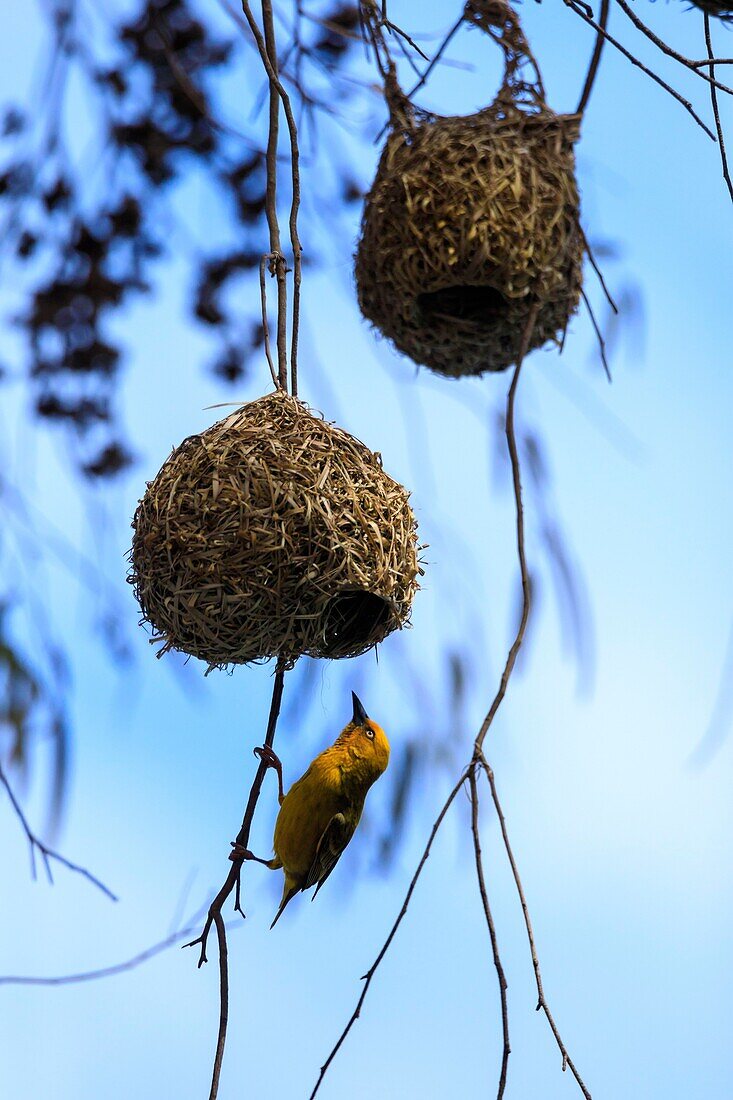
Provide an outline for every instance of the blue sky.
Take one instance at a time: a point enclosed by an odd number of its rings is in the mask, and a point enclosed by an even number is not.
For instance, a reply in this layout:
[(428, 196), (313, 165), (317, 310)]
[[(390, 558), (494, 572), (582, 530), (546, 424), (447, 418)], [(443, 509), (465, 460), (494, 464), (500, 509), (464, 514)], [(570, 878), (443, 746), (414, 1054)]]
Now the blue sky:
[[(518, 403), (519, 422), (542, 432), (552, 470), (554, 501), (591, 595), (597, 661), (593, 690), (579, 696), (549, 586), (545, 585), (529, 654), (487, 741), (532, 911), (548, 998), (565, 1040), (596, 1100), (724, 1099), (733, 1089), (729, 1026), (733, 747), (729, 738), (704, 768), (689, 763), (713, 710), (733, 613), (730, 340), (731, 212), (713, 145), (661, 90), (609, 49), (585, 123), (578, 158), (586, 228), (623, 244), (622, 268), (642, 287), (645, 340), (622, 341), (610, 388), (593, 357), (592, 333), (583, 317), (574, 322), (564, 355), (540, 351), (527, 362)], [(8, 807), (0, 804), (3, 844), (0, 973), (58, 974), (118, 962), (165, 935), (188, 882), (187, 913), (220, 884), (254, 765), (250, 748), (262, 738), (271, 681), (267, 668), (181, 679), (154, 659), (143, 633), (135, 634), (136, 664), (116, 673), (89, 633), (89, 604), (51, 567), (43, 598), (75, 643), (73, 774), (62, 851), (97, 870), (122, 897), (116, 907), (60, 869), (54, 889), (29, 882), (26, 849)], [(302, 395), (383, 454), (386, 468), (410, 487), (430, 562), (410, 632), (386, 642), (379, 658), (321, 668), (306, 730), (292, 717), (278, 737), (288, 780), (299, 775), (326, 729), (336, 733), (348, 718), (348, 689), (368, 672), (366, 708), (384, 725), (395, 746), (414, 733), (418, 702), (394, 672), (398, 645), (440, 686), (446, 645), (472, 645), (472, 673), (461, 759), (494, 691), (510, 635), (516, 583), (511, 495), (490, 471), (488, 424), (505, 399), (507, 377), (448, 383), (415, 371), (374, 338), (355, 310), (348, 255), (334, 255), (322, 270), (306, 272)], [(429, 827), (453, 780), (437, 772), (418, 788), (407, 837), (390, 875), (371, 874), (376, 833), (365, 829), (314, 905), (298, 898), (272, 934), (268, 930), (280, 884), (262, 867), (246, 871), (247, 923), (230, 936), (231, 1018), (221, 1098), (307, 1096), (321, 1063), (356, 1001), (360, 982), (396, 915)], [(323, 1098), (493, 1096), (501, 1051), (498, 994), (473, 868), (466, 799), (458, 798), (362, 1015), (322, 1090)], [(175, 1096), (187, 1100), (207, 1095), (218, 1008), (216, 963), (198, 972), (193, 955), (174, 949), (136, 971), (101, 983), (47, 990), (0, 988), (0, 1083), (15, 1100)], [(137, 617), (123, 562), (134, 503), (172, 445), (216, 416), (204, 406), (227, 398), (205, 373), (206, 345), (182, 323), (182, 265), (172, 258), (162, 295), (131, 310), (124, 324), (131, 356), (122, 399), (140, 462), (113, 495), (116, 523), (103, 549), (105, 569), (132, 624)], [(486, 798), (482, 812), (487, 875), (508, 978), (512, 1045), (508, 1099), (579, 1096), (538, 1013), (519, 908)], [(548, 1), (522, 7), (553, 105), (569, 110), (576, 100), (592, 38), (576, 16)], [(4, 460), (31, 464), (33, 501), (82, 545), (89, 541), (89, 518), (69, 491), (55, 445), (23, 434), (12, 390), (5, 391)], [(491, 97), (497, 73), (491, 46), (468, 33), (448, 53), (477, 71), (439, 70), (424, 102), (447, 112), (473, 109)], [(0, 41), (1, 100), (26, 81), (37, 42), (32, 17), (14, 5)], [(701, 17), (672, 0), (643, 10), (660, 34), (694, 57), (704, 53)], [(415, 3), (395, 4), (394, 18), (407, 27), (443, 27), (442, 8)], [(253, 848), (267, 850), (277, 804), (270, 780), (258, 812)], [(192, 232), (206, 240), (211, 213), (190, 194), (184, 209)], [(540, 558), (530, 494), (528, 504), (530, 562)], [(268, 384), (265, 364), (241, 396), (253, 396)], [(360, 152), (364, 181), (372, 174), (376, 149)], [(720, 54), (730, 54), (730, 34), (715, 27)], [(705, 88), (685, 82), (705, 111)], [(5, 355), (16, 347), (10, 329), (1, 338)], [(378, 785), (373, 792), (377, 820), (385, 799)], [(28, 810), (41, 820), (38, 791)]]

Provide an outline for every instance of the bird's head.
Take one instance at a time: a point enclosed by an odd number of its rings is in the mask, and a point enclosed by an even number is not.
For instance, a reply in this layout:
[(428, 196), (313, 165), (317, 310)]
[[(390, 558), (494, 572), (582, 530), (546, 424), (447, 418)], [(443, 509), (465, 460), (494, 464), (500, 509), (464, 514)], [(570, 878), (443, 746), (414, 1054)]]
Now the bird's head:
[(352, 719), (338, 739), (348, 747), (351, 757), (361, 765), (359, 769), (365, 772), (370, 783), (377, 779), (387, 768), (390, 754), (390, 746), (384, 730), (366, 714), (365, 709), (356, 695), (352, 691), (353, 707)]

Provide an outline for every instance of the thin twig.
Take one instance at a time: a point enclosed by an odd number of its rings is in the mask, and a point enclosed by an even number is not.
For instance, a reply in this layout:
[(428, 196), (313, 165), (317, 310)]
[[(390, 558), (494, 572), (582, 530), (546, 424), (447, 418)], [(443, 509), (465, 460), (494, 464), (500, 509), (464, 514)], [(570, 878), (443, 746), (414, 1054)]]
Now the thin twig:
[(421, 57), (427, 62), (430, 60), (423, 50), (417, 44), (405, 31), (388, 19), (382, 18), (381, 23), (389, 32), (394, 34), (398, 39), (402, 39)]
[(507, 983), (499, 952), (497, 935), (486, 888), (483, 866), (478, 819), (479, 798), (474, 765), (469, 770), (469, 780), (471, 800), (471, 821), (478, 885), (491, 942), (493, 957), (499, 985), (501, 1005), (503, 1040), (503, 1051), (497, 1095), (497, 1100), (502, 1100), (505, 1091), (509, 1058), (511, 1051), (508, 1018)]
[(218, 940), (220, 979), (220, 1019), (209, 1100), (216, 1100), (225, 1046), (228, 1021), (229, 990), (228, 979), (228, 953), (225, 924), (219, 911), (214, 917)]
[(270, 336), (267, 309), (266, 288), (265, 269), (267, 264), (272, 261), (273, 257), (272, 253), (266, 253), (261, 257), (260, 264), (260, 285), (262, 320), (264, 348), (271, 375), (276, 388), (280, 387), (280, 381), (276, 372), (271, 352)]
[(695, 121), (714, 142), (716, 140), (715, 135), (695, 110), (690, 102), (659, 76), (649, 68), (616, 39), (606, 31), (596, 22), (587, 6), (579, 0), (562, 0), (566, 5), (598, 33), (599, 33), (636, 67), (640, 68), (643, 72), (664, 89), (683, 106)]
[(375, 63), (384, 82), (389, 74), (395, 74), (395, 67), (389, 48), (382, 30), (383, 25), (379, 11), (374, 0), (360, 0), (359, 9), (360, 22), (364, 32), (365, 44), (373, 50)]
[(562, 1056), (562, 1069), (569, 1067), (586, 1100), (593, 1100), (564, 1044), (549, 1008), (545, 997), (540, 967), (531, 920), (524, 890), (508, 835), (504, 813), (498, 796), (493, 771), (487, 762), (481, 761), (489, 782), (493, 801), (499, 820), (504, 846), (511, 868), (521, 905), (528, 938), (538, 994), (537, 1011), (543, 1010)]
[(458, 19), (449, 30), (418, 81), (407, 94), (407, 98), (410, 99), (424, 86), (430, 75), (442, 56), (445, 50), (463, 23), (464, 17), (463, 12)]
[[(232, 892), (241, 874), (243, 858), (232, 858), (232, 866), (222, 887), (211, 902), (201, 935), (183, 946), (188, 947), (200, 945), (199, 968), (208, 961), (206, 949), (209, 934), (216, 914), (221, 912), (224, 903)], [(268, 767), (261, 757), (260, 762), (251, 787), (242, 823), (235, 842), (240, 848), (247, 848), (255, 809), (259, 798), (263, 781)], [(278, 660), (275, 673), (272, 697), (266, 736), (264, 743), (266, 747), (272, 748), (282, 699), (284, 680), (284, 662)]]
[[(723, 175), (732, 201), (733, 201), (733, 182), (730, 175), (723, 130), (720, 117), (716, 86), (715, 82), (711, 82), (710, 87), (711, 100), (717, 133)], [(710, 24), (710, 17), (708, 12), (704, 12), (704, 25), (706, 45), (710, 61), (709, 70), (712, 77), (714, 74), (714, 54), (711, 37)]]
[(709, 75), (700, 71), (700, 66), (695, 62), (681, 54), (669, 45), (652, 31), (640, 18), (625, 0), (616, 0), (619, 6), (636, 28), (650, 40), (662, 53), (674, 59), (701, 79), (710, 83), (712, 87), (731, 95), (733, 95), (733, 87), (723, 84), (715, 79), (714, 73)]
[[(270, 83), (270, 139), (268, 143), (268, 155), (272, 138), (272, 127), (277, 128), (278, 105), (273, 109), (274, 98), (278, 96), (282, 103), (288, 129), (291, 151), (291, 175), (292, 193), (289, 226), (293, 256), (293, 306), (290, 365), (291, 379), (291, 392), (297, 396), (297, 360), (300, 310), (301, 262), (302, 247), (299, 238), (297, 224), (300, 202), (299, 150), (296, 123), (289, 96), (278, 76), (273, 17), (271, 0), (263, 0), (264, 38), (254, 18), (248, 0), (242, 0), (242, 9), (256, 43)], [(282, 380), (286, 332), (286, 307), (281, 321), (279, 293), (278, 300), (278, 340), (279, 372)], [(282, 271), (278, 270), (278, 288), (281, 276), (284, 286), (287, 268), (282, 256)], [(273, 185), (272, 208), (272, 219), (277, 225), (277, 212)], [(277, 250), (272, 244), (272, 231), (271, 227), (271, 251), (280, 251), (279, 227), (277, 231)], [(273, 176), (276, 170), (276, 155), (272, 162)], [(282, 387), (287, 389), (287, 373)], [(268, 183), (270, 176), (270, 164), (268, 160)], [(268, 225), (271, 214), (268, 205)], [(281, 338), (283, 350), (280, 354)]]
[[(235, 890), (235, 909), (244, 917), (240, 897), (240, 881), (244, 858), (231, 855), (232, 865), (223, 885), (210, 904), (202, 931), (199, 936), (182, 946), (189, 947), (200, 945), (199, 968), (207, 961), (206, 949), (211, 927), (215, 923), (219, 942), (220, 984), (220, 1024), (209, 1100), (216, 1100), (220, 1068), (223, 1057), (228, 1015), (228, 983), (226, 959), (226, 934), (221, 915), (224, 903)], [(247, 849), (254, 814), (268, 767), (263, 753), (250, 790), (241, 826), (235, 841), (236, 848)], [(284, 684), (285, 660), (278, 659), (275, 673), (272, 697), (264, 746), (271, 749), (273, 745), (282, 698)], [(224, 940), (225, 956), (222, 964), (222, 939)]]
[[(450, 793), (433, 826), (421, 859), (411, 882), (399, 913), (384, 944), (371, 967), (363, 977), (365, 983), (353, 1012), (335, 1045), (324, 1062), (309, 1100), (314, 1099), (329, 1068), (359, 1016), (375, 973), (390, 946), (400, 924), (406, 915), (415, 887), (429, 855), (433, 842), (449, 808), (466, 779), (470, 780), (478, 763), (489, 771), (483, 751), (483, 743), (498, 709), (505, 695), (508, 682), (525, 635), (530, 608), (530, 580), (526, 562), (524, 539), (524, 526), (519, 457), (516, 442), (514, 419), (515, 400), (521, 367), (529, 347), (539, 307), (537, 302), (530, 312), (521, 339), (517, 362), (507, 400), (506, 433), (511, 462), (516, 508), (517, 544), (522, 582), (523, 604), (519, 627), (509, 652), (499, 687), (475, 740), (473, 758)], [(508, 1058), (508, 1021), (502, 999), (502, 1013), (505, 1045), (499, 1095), (501, 1098), (506, 1077), (505, 1064)], [(488, 898), (483, 883), (482, 901), (488, 908)], [(553, 1021), (547, 1012), (554, 1034), (559, 1038)], [(503, 975), (499, 962), (500, 987)], [(497, 947), (494, 959), (499, 959)], [(480, 885), (483, 881), (483, 874), (481, 870)], [(492, 947), (496, 943), (492, 935)], [(480, 864), (480, 845), (478, 855)]]
[(329, 1068), (359, 1016), (373, 978), (393, 940), (398, 929), (407, 912), (414, 890), (429, 856), (433, 843), (447, 812), (466, 779), (467, 771), (464, 771), (448, 796), (433, 826), (418, 866), (409, 885), (402, 907), (385, 941), (374, 962), (362, 978), (365, 983), (353, 1012), (348, 1022), (320, 1070), (319, 1076), (309, 1100), (314, 1099)]
[(78, 984), (102, 979), (132, 970), (190, 936), (198, 925), (202, 914), (200, 912), (195, 914), (191, 921), (184, 927), (143, 951), (120, 963), (93, 970), (57, 976), (0, 976), (0, 985), (47, 986), (56, 986)]
[(601, 269), (596, 259), (592, 248), (586, 234), (581, 226), (580, 231), (584, 247), (592, 267), (600, 283), (605, 296), (613, 312), (618, 315), (619, 311), (618, 307), (607, 285)]
[(510, 648), (497, 692), (475, 740), (475, 753), (480, 756), (489, 729), (505, 695), (518, 653), (524, 639), (531, 606), (531, 585), (526, 562), (520, 464), (516, 440), (514, 414), (517, 389), (522, 365), (528, 350), (539, 309), (537, 302), (528, 315), (511, 384), (508, 392), (505, 430), (511, 465), (516, 511), (516, 537), (522, 589), (522, 610), (516, 635)]
[(36, 879), (36, 867), (35, 856), (36, 850), (40, 854), (49, 882), (53, 884), (53, 878), (50, 861), (55, 861), (63, 866), (68, 870), (84, 877), (113, 901), (118, 901), (117, 897), (111, 890), (86, 868), (74, 863), (54, 850), (50, 848), (33, 833), (1, 765), (0, 766), (0, 782), (5, 788), (16, 815), (25, 833), (30, 848), (32, 877)]
[[(500, 821), (504, 845), (510, 864), (523, 911), (538, 991), (538, 1007), (543, 1009), (563, 1058), (562, 1069), (569, 1065), (586, 1100), (591, 1100), (590, 1094), (579, 1075), (567, 1051), (545, 1000), (538, 958), (527, 904), (517, 866), (509, 841), (505, 820), (496, 789), (493, 772), (483, 752), (483, 743), (494, 716), (503, 698), (508, 680), (524, 637), (530, 610), (531, 589), (524, 544), (524, 522), (521, 483), (521, 471), (516, 439), (514, 416), (516, 394), (520, 370), (531, 338), (535, 317), (529, 317), (522, 341), (522, 345), (507, 399), (506, 436), (511, 463), (516, 513), (517, 550), (521, 576), (523, 597), (522, 612), (516, 636), (509, 653), (499, 689), (475, 743), (474, 765), (478, 760), (487, 774), (495, 807)], [(505, 1043), (509, 1034), (505, 1031)]]
[(591, 305), (590, 301), (585, 291), (581, 288), (581, 296), (586, 307), (599, 344), (599, 350), (603, 367), (609, 382), (612, 381), (609, 365), (607, 359), (605, 345), (605, 341)]
[(602, 0), (599, 18), (599, 27), (585, 82), (577, 108), (576, 113), (581, 115), (585, 112), (596, 78), (604, 44), (606, 40), (604, 33), (606, 29), (609, 15), (610, 0)]
[[(286, 262), (282, 252), (277, 210), (277, 159), (280, 101), (271, 73), (277, 74), (277, 56), (274, 36), (271, 0), (262, 0), (263, 21), (265, 26), (264, 53), (268, 60), (269, 94), (269, 123), (266, 156), (266, 214), (269, 232), (270, 254), (270, 271), (277, 279), (277, 316), (276, 337), (278, 360), (278, 380), (280, 388), (287, 391), (287, 301)], [(251, 27), (257, 26), (247, 0), (243, 0), (243, 11)]]

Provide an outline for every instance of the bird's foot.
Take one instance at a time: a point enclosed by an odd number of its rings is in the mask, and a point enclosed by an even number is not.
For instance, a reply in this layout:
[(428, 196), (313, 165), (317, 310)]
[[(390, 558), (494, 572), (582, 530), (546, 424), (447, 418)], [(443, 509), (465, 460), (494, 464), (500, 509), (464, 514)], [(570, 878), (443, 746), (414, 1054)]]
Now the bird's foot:
[(267, 768), (271, 768), (276, 771), (278, 779), (278, 795), (280, 804), (282, 804), (284, 796), (283, 783), (282, 764), (279, 758), (271, 747), (267, 745), (263, 745), (254, 748), (253, 753), (259, 757), (262, 762)]
[(254, 754), (260, 758), (267, 767), (271, 767), (277, 770), (281, 767), (281, 763), (277, 755), (271, 747), (267, 745), (258, 746), (253, 749)]
[(254, 852), (240, 844), (237, 844), (237, 840), (232, 840), (231, 845), (231, 850), (228, 857), (236, 864), (243, 864), (245, 859), (250, 859), (254, 860), (255, 864), (266, 864), (267, 860), (254, 855)]

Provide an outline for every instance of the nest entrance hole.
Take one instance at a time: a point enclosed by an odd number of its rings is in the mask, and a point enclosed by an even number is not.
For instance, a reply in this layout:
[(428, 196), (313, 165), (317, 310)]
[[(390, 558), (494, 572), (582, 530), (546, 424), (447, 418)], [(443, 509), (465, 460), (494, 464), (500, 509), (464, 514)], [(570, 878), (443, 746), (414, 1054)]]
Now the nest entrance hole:
[(381, 633), (381, 629), (388, 622), (391, 612), (391, 605), (385, 598), (364, 590), (354, 590), (336, 595), (330, 602), (326, 614), (326, 623), (324, 633), (324, 649), (327, 656), (334, 657), (349, 653), (370, 641), (375, 633)]
[(467, 322), (483, 327), (490, 328), (505, 312), (507, 303), (503, 294), (491, 285), (456, 284), (438, 290), (420, 293), (416, 301), (425, 321), (447, 320)]

